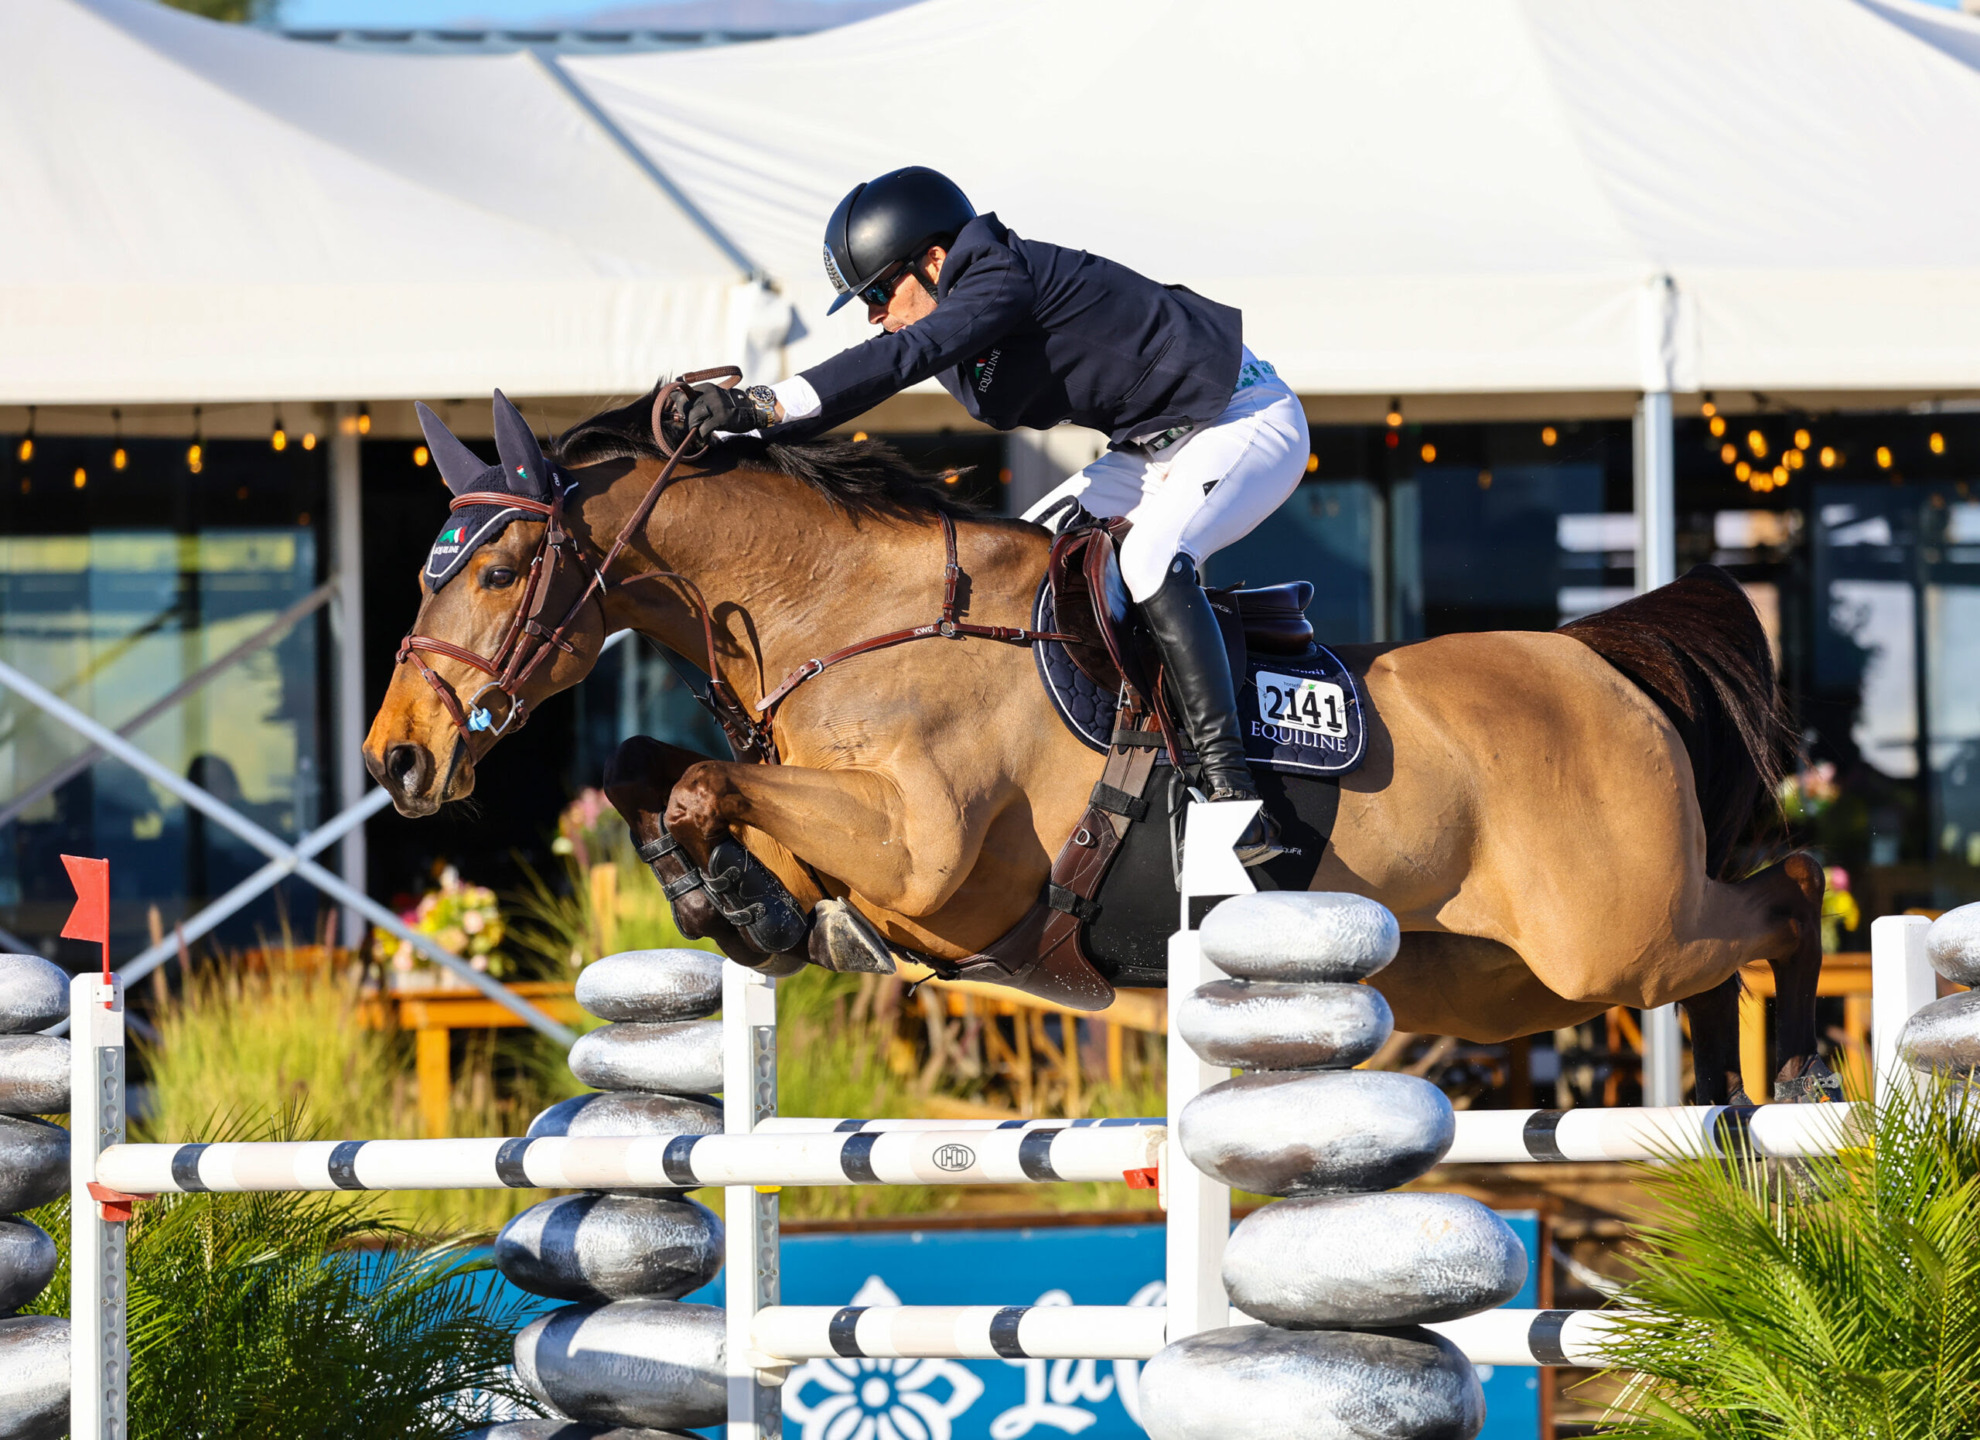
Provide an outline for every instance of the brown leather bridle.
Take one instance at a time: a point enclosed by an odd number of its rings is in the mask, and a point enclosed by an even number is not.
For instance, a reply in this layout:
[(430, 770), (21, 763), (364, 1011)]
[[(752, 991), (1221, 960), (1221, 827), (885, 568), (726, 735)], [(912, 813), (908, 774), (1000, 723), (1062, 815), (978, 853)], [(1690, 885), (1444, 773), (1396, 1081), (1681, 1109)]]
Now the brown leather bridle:
[[(527, 722), (527, 706), (521, 692), (546, 657), (554, 651), (576, 653), (566, 636), (586, 603), (596, 597), (603, 617), (604, 594), (614, 584), (604, 577), (634, 534), (642, 528), (683, 460), (699, 459), (708, 446), (690, 447), (689, 435), (670, 449), (664, 437), (665, 406), (684, 387), (712, 380), (731, 387), (742, 373), (734, 366), (688, 373), (662, 386), (654, 399), (652, 433), (666, 460), (599, 564), (592, 566), (563, 522), (565, 490), (554, 488), (550, 504), (499, 492), (474, 492), (454, 498), (449, 511), (495, 504), (544, 516), (548, 522), (531, 558), (525, 588), (494, 655), (487, 658), (445, 640), (409, 632), (402, 641), (395, 663), (413, 665), (438, 697), (464, 744), (471, 750), (473, 733), (488, 733), (495, 739)], [(917, 639), (974, 637), (1027, 645), (1039, 640), (1076, 641), (1075, 635), (967, 623), (958, 619), (957, 590), (961, 575), (954, 522), (947, 513), (938, 513), (945, 545), (944, 594), (940, 616), (932, 623), (875, 636), (812, 659), (795, 669), (750, 712), (718, 672), (710, 608), (693, 580), (672, 571), (645, 572), (615, 583), (668, 579), (679, 582), (690, 595), (702, 627), (707, 659), (708, 703), (740, 757), (779, 763), (772, 727), (778, 706), (801, 684), (844, 659)], [(539, 616), (548, 603), (558, 556), (565, 552), (591, 570), (589, 579), (555, 625), (546, 630)], [(456, 692), (423, 658), (431, 652), (490, 676), (463, 705)], [(499, 723), (480, 702), (491, 690), (504, 695), (509, 703)]]

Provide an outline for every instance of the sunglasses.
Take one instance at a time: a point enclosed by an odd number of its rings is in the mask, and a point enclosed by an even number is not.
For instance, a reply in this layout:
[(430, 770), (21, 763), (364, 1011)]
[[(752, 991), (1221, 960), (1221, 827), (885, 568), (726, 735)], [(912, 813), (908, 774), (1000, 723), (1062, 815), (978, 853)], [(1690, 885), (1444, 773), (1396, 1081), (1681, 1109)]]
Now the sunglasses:
[(909, 262), (901, 261), (890, 267), (870, 284), (857, 292), (857, 297), (872, 306), (883, 307), (889, 303), (902, 277), (909, 269)]

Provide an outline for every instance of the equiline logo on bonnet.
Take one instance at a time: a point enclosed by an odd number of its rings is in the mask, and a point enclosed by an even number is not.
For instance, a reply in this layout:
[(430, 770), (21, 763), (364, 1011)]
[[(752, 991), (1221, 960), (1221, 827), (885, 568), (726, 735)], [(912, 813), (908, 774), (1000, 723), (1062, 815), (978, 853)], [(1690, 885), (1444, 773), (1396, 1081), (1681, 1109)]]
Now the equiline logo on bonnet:
[(568, 491), (571, 481), (543, 458), (538, 442), (517, 409), (498, 389), (493, 396), (493, 426), (499, 461), (490, 466), (450, 432), (438, 416), (423, 403), (416, 404), (416, 412), (436, 467), (453, 495), (512, 495), (530, 505), (478, 504), (454, 509), (429, 551), (422, 573), (429, 591), (437, 592), (463, 567), (475, 550), (499, 536), (511, 521), (539, 517), (558, 491)]

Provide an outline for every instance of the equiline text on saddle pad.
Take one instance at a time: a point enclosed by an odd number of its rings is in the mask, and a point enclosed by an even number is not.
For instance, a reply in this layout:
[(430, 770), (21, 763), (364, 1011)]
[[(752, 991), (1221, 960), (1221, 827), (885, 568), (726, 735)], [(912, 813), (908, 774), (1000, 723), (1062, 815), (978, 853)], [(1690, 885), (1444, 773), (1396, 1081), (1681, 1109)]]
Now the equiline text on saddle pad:
[[(1358, 680), (1330, 650), (1313, 642), (1304, 655), (1247, 654), (1236, 688), (1247, 761), (1289, 775), (1338, 776), (1358, 768), (1366, 751), (1366, 699)], [(1116, 695), (1103, 689), (1080, 669), (1061, 640), (1034, 643), (1033, 652), (1041, 681), (1060, 718), (1088, 748), (1103, 752), (1108, 748), (1114, 725)], [(1057, 632), (1052, 587), (1041, 583), (1034, 605), (1033, 631)]]

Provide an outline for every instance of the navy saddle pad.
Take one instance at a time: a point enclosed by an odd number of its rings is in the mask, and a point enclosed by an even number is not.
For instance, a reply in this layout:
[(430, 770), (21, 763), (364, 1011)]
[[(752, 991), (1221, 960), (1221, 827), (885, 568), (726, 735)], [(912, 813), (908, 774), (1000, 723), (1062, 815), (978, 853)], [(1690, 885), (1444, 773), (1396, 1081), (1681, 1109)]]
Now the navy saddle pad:
[[(1240, 724), (1248, 761), (1284, 773), (1338, 777), (1359, 766), (1366, 751), (1366, 701), (1357, 679), (1330, 650), (1315, 643), (1303, 656), (1250, 655), (1245, 682), (1237, 686)], [(1040, 679), (1063, 723), (1091, 749), (1105, 752), (1111, 738), (1116, 696), (1102, 690), (1078, 668), (1061, 643), (1041, 640), (1032, 646)], [(1044, 631), (1057, 629), (1050, 586), (1040, 583), (1031, 628)]]

